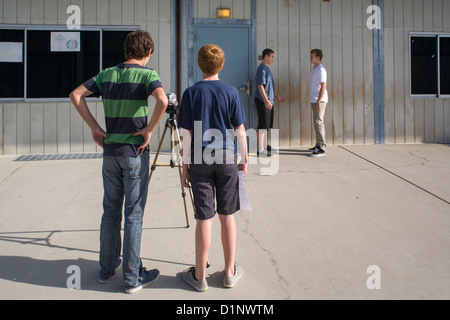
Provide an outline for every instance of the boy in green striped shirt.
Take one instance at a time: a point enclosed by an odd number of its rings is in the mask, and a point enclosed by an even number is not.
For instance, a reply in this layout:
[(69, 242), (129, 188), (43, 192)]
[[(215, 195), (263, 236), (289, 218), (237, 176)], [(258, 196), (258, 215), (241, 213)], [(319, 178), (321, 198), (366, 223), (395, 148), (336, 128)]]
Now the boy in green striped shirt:
[[(143, 267), (140, 254), (143, 215), (147, 197), (149, 172), (149, 152), (148, 147), (153, 132), (164, 114), (168, 101), (157, 72), (146, 67), (155, 47), (149, 33), (139, 30), (129, 34), (125, 41), (124, 48), (126, 62), (100, 72), (97, 76), (87, 81), (72, 92), (70, 98), (81, 116), (91, 129), (94, 141), (104, 149), (103, 169), (104, 198), (103, 203), (104, 211), (101, 224), (100, 239), (100, 267), (99, 282), (103, 284), (108, 283), (123, 264), (123, 276), (126, 292), (132, 294), (155, 282), (159, 277), (159, 270), (149, 270)], [(89, 110), (85, 98), (93, 94), (103, 97), (106, 125), (106, 133), (99, 125)], [(148, 122), (148, 99), (151, 94), (156, 100), (156, 106), (149, 124)], [(120, 258), (122, 246), (121, 234), (122, 208), (124, 208), (123, 262)]]

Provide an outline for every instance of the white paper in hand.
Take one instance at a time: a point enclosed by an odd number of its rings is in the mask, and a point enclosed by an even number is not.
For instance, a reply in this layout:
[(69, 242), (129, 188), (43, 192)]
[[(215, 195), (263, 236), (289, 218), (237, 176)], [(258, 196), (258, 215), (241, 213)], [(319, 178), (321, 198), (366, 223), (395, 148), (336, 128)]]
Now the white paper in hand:
[(244, 181), (244, 176), (243, 171), (239, 171), (239, 185), (240, 205), (240, 209), (243, 210), (252, 212), (253, 211), (249, 200), (248, 195), (245, 188)]

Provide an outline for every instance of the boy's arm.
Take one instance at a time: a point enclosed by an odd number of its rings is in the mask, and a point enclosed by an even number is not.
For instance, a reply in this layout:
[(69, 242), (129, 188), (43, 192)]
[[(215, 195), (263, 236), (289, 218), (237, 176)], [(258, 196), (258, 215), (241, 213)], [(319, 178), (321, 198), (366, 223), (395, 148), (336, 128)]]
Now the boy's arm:
[(189, 162), (189, 157), (191, 153), (192, 134), (192, 130), (189, 130), (183, 129), (183, 131), (181, 139), (182, 148), (181, 152), (182, 156), (182, 183), (183, 187), (188, 188), (190, 188), (190, 181), (189, 166), (188, 168)]
[(282, 96), (275, 94), (275, 98), (281, 103), (285, 102), (285, 100)]
[(167, 107), (168, 103), (167, 97), (163, 88), (159, 87), (160, 88), (155, 89), (152, 95), (156, 100), (156, 105), (150, 122), (146, 128), (139, 132), (133, 135), (137, 136), (141, 135), (144, 139), (144, 142), (138, 149), (141, 153), (147, 148), (150, 142), (152, 134), (154, 131), (157, 125), (162, 118), (164, 114)]
[(240, 126), (235, 128), (235, 134), (237, 138), (238, 147), (240, 151), (241, 155), (241, 161), (239, 165), (239, 171), (243, 171), (244, 174), (247, 174), (248, 166), (247, 138), (245, 129), (244, 124)]
[(272, 105), (267, 97), (265, 90), (265, 89), (264, 85), (259, 85), (257, 86), (260, 93), (263, 98), (264, 102), (266, 108), (270, 110), (273, 109), (273, 105)]
[(93, 139), (100, 147), (104, 148), (104, 139), (106, 138), (106, 134), (104, 130), (100, 126), (96, 120), (93, 116), (89, 109), (86, 101), (86, 97), (94, 93), (90, 91), (81, 85), (72, 92), (69, 97), (80, 115), (90, 128), (92, 132)]
[(320, 84), (321, 88), (320, 89), (318, 98), (317, 103), (316, 109), (317, 113), (320, 113), (320, 103), (325, 95), (326, 87), (327, 89), (327, 84), (324, 82)]

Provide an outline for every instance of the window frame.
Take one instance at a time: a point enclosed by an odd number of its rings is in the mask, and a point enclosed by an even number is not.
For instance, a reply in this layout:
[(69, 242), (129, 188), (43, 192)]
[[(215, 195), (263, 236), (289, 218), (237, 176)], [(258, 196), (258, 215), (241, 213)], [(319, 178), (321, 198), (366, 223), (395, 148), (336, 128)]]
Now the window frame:
[[(410, 99), (450, 99), (450, 94), (441, 94), (441, 59), (440, 42), (441, 38), (450, 38), (450, 33), (436, 32), (409, 32), (409, 70), (410, 80), (409, 78), (410, 86)], [(437, 43), (437, 90), (436, 94), (413, 94), (412, 85), (412, 68), (413, 70), (412, 61), (412, 38), (417, 38), (415, 37), (435, 38)]]
[[(80, 29), (74, 30), (70, 30), (64, 25), (20, 25), (2, 24), (0, 27), (0, 31), (5, 30), (22, 30), (24, 33), (23, 53), (24, 79), (24, 87), (23, 98), (0, 98), (0, 103), (47, 103), (66, 102), (70, 102), (70, 98), (27, 98), (28, 64), (27, 58), (28, 54), (28, 31), (55, 31), (78, 32), (90, 31), (99, 32), (99, 51), (100, 59), (99, 72), (104, 69), (103, 62), (103, 32), (117, 31), (120, 32), (127, 31), (132, 32), (138, 30), (140, 26), (81, 26)], [(101, 97), (97, 98), (93, 97), (86, 100), (92, 102), (97, 102), (101, 101)]]

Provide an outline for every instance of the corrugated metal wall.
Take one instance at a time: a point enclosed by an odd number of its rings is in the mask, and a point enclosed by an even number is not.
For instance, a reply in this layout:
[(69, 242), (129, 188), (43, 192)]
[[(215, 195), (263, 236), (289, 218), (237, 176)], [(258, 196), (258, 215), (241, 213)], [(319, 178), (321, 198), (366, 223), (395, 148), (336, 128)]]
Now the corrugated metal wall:
[(232, 19), (251, 19), (251, 0), (193, 0), (194, 10), (194, 18), (216, 18), (216, 8), (230, 8), (232, 12)]
[(450, 143), (450, 99), (410, 99), (409, 42), (409, 32), (443, 32), (450, 33), (450, 0), (384, 0), (384, 12), (385, 82), (385, 115), (386, 143), (431, 143), (435, 142)]
[[(82, 25), (121, 26), (140, 26), (151, 33), (157, 49), (150, 59), (149, 67), (156, 69), (161, 76), (163, 85), (167, 92), (171, 90), (171, 1), (163, 0), (37, 0), (0, 0), (0, 23), (9, 24), (65, 25), (69, 16), (66, 12), (69, 5), (78, 5), (82, 11)], [(64, 103), (10, 103), (0, 104), (0, 141), (2, 145), (0, 155), (55, 153), (88, 152), (100, 151), (92, 141), (90, 130), (83, 122), (75, 109), (68, 101)], [(97, 117), (99, 123), (104, 124), (104, 115), (102, 103), (90, 103), (91, 112)], [(152, 149), (156, 149), (165, 123), (162, 122), (152, 138)], [(150, 98), (150, 106), (154, 105), (154, 99)]]
[[(314, 144), (314, 137), (309, 100), (309, 79), (311, 68), (308, 54), (312, 48), (322, 48), (325, 55), (323, 63), (328, 72), (330, 101), (327, 108), (326, 123), (329, 144), (371, 144), (375, 143), (374, 114), (373, 34), (365, 25), (369, 15), (366, 11), (373, 0), (334, 0), (327, 2), (316, 0), (256, 0), (257, 30), (257, 50), (259, 55), (266, 46), (276, 50), (276, 61), (271, 68), (275, 76), (277, 91), (288, 100), (276, 108), (275, 126), (280, 130), (280, 146), (308, 146)], [(450, 0), (384, 0), (385, 106), (385, 143), (450, 142), (450, 99), (409, 99), (409, 31), (450, 32)], [(65, 25), (68, 16), (66, 10), (71, 3), (82, 7), (82, 25), (140, 25), (152, 34), (157, 47), (149, 65), (160, 73), (166, 92), (171, 88), (171, 1), (165, 0), (0, 0), (0, 24), (54, 24)], [(14, 103), (0, 105), (0, 140), (2, 144), (0, 155), (20, 154), (83, 152), (99, 151), (91, 141), (90, 133), (70, 103)], [(252, 19), (251, 0), (194, 0), (194, 18), (214, 18), (216, 7), (232, 7), (233, 19)], [(94, 103), (91, 107), (99, 122), (104, 123), (102, 103)], [(152, 141), (152, 149), (156, 148), (165, 123), (161, 123)]]
[(280, 146), (307, 146), (316, 143), (312, 125), (309, 98), (309, 86), (311, 66), (310, 61), (310, 49), (321, 48), (324, 52), (323, 64), (328, 72), (328, 88), (330, 99), (326, 114), (326, 126), (329, 145), (336, 144), (374, 144), (373, 41), (373, 35), (366, 25), (367, 18), (366, 9), (372, 4), (372, 0), (334, 0), (327, 2), (312, 0), (287, 1), (257, 0), (257, 42), (259, 55), (265, 47), (273, 48), (276, 52), (276, 61), (271, 67), (279, 94), (287, 98), (287, 102), (276, 107), (276, 127), (280, 129)]

